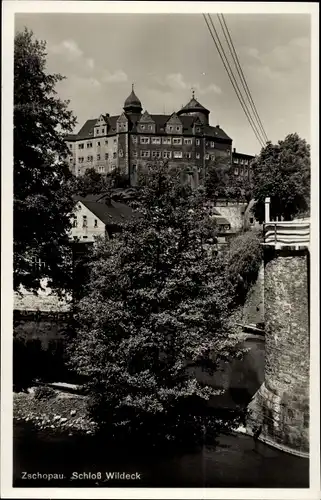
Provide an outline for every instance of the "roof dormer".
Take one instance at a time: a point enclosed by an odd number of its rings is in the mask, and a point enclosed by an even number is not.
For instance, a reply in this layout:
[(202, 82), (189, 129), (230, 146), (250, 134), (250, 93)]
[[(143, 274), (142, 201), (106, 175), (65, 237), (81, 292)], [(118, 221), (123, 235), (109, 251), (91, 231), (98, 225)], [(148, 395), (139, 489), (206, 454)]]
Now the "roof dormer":
[(182, 122), (176, 113), (173, 113), (167, 121), (166, 124), (165, 129), (167, 133), (174, 134), (182, 134), (183, 132), (183, 124)]
[(146, 109), (145, 111), (139, 120), (137, 125), (138, 127), (138, 131), (144, 132), (155, 133), (155, 126), (156, 126), (155, 122)]

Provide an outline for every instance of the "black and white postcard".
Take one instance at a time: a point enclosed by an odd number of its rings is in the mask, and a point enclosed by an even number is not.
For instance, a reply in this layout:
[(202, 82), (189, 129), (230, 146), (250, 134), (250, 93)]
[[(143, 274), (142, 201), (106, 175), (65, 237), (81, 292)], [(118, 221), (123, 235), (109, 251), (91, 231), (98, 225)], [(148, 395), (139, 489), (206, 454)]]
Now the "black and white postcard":
[(313, 3), (40, 1), (3, 1), (2, 43), (2, 367), (1, 478), (3, 498), (217, 498), (317, 500), (320, 494), (319, 428), (318, 159), (318, 4)]

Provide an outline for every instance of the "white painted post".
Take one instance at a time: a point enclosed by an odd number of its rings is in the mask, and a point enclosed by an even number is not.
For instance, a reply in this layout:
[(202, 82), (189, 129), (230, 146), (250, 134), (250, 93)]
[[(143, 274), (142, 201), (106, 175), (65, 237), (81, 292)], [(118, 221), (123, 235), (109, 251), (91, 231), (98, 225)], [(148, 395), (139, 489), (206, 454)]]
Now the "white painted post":
[(265, 223), (271, 222), (270, 221), (270, 197), (266, 197), (265, 200)]

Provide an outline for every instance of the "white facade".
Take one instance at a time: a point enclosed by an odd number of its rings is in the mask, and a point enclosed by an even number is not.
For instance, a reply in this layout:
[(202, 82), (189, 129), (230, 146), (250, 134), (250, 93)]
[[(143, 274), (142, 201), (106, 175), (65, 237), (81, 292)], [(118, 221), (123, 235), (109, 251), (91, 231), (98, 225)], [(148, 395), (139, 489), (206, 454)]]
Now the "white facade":
[(105, 223), (103, 222), (80, 201), (78, 201), (75, 210), (73, 225), (71, 232), (71, 239), (75, 240), (79, 239), (79, 242), (91, 243), (95, 241), (96, 238), (100, 236), (104, 237), (106, 233), (105, 232)]

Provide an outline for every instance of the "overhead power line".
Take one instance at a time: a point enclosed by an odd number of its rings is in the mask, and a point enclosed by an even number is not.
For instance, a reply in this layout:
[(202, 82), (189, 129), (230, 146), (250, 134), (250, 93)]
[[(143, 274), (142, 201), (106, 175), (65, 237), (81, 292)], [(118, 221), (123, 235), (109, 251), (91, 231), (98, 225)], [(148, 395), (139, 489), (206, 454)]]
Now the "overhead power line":
[(232, 57), (240, 79), (244, 90), (248, 98), (250, 105), (255, 116), (261, 131), (266, 142), (268, 142), (268, 138), (256, 107), (249, 88), (237, 54), (230, 32), (227, 25), (223, 14), (221, 14), (221, 19), (219, 14), (217, 14), (221, 27), (229, 48)]
[(240, 103), (245, 114), (256, 137), (261, 146), (264, 147), (264, 141), (261, 136), (259, 131), (248, 110), (247, 105), (240, 90), (237, 82), (235, 78), (231, 67), (227, 58), (223, 47), (220, 41), (219, 37), (212, 20), (210, 14), (207, 14), (211, 23), (214, 32), (217, 38), (217, 42), (205, 14), (203, 14), (205, 21), (211, 36), (228, 75), (230, 81), (234, 89)]

